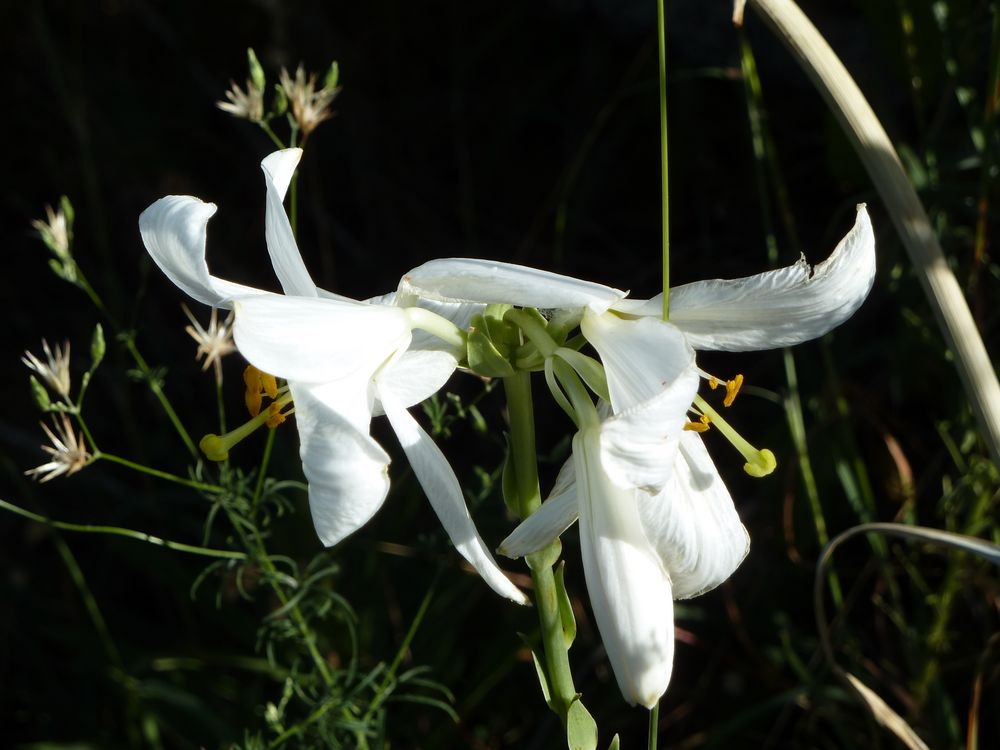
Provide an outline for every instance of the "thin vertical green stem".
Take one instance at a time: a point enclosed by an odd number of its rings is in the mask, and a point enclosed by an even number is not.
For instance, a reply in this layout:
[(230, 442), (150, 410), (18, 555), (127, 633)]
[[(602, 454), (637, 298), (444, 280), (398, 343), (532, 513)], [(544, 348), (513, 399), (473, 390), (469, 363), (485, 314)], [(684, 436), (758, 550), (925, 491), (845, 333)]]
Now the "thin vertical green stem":
[[(527, 557), (535, 589), (535, 597), (542, 635), (546, 674), (553, 708), (565, 724), (569, 707), (577, 695), (569, 663), (568, 651), (559, 611), (557, 586), (552, 566), (558, 556), (558, 548), (555, 542), (552, 547)], [(511, 431), (510, 440), (510, 458), (513, 462), (518, 509), (523, 519), (537, 510), (541, 503), (537, 466), (530, 374), (522, 371), (503, 379), (507, 400)]]
[(269, 429), (261, 462), (258, 471), (258, 475), (252, 500), (252, 505), (255, 509), (262, 495), (264, 483), (266, 479), (268, 466), (275, 438), (276, 429)]
[(125, 338), (126, 346), (144, 377), (148, 386), (158, 400), (178, 434), (193, 457), (197, 459), (199, 455), (195, 444), (176, 413), (160, 385), (152, 375), (151, 369), (135, 345), (133, 336), (129, 335)]
[(648, 733), (647, 750), (656, 750), (658, 741), (659, 717), (659, 709), (660, 705), (658, 701), (650, 711), (649, 720), (649, 728)]
[(664, 7), (663, 0), (657, 0), (658, 48), (661, 158), (662, 241), (662, 252), (663, 320), (669, 320), (669, 293), (670, 285), (669, 262), (669, 211), (668, 188), (668, 150), (666, 84), (666, 49)]

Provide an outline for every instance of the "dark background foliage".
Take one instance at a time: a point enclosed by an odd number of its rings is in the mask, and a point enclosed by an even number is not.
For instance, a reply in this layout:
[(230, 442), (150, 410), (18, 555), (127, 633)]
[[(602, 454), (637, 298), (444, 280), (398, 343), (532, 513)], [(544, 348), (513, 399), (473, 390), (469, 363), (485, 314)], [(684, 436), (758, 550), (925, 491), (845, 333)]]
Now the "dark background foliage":
[[(359, 298), (390, 291), (405, 270), (435, 257), (468, 256), (514, 261), (601, 281), (645, 296), (659, 291), (659, 180), (654, 3), (635, 0), (555, 0), (505, 3), (52, 1), (34, 0), (0, 7), (0, 60), (4, 77), (2, 224), (4, 325), (0, 343), (4, 405), (0, 427), (3, 498), (60, 519), (134, 527), (171, 539), (198, 540), (207, 510), (202, 499), (104, 464), (40, 488), (20, 475), (40, 461), (38, 418), (18, 356), (44, 338), (73, 341), (77, 378), (97, 315), (82, 294), (47, 272), (46, 252), (28, 225), (65, 192), (77, 206), (76, 259), (152, 364), (169, 366), (165, 387), (194, 433), (214, 426), (214, 391), (192, 358), (178, 291), (150, 263), (138, 238), (137, 214), (162, 194), (191, 194), (219, 204), (209, 231), (209, 266), (221, 277), (275, 289), (264, 246), (261, 160), (272, 148), (262, 131), (213, 107), (230, 81), (246, 78), (245, 49), (254, 46), (272, 83), (280, 65), (322, 71), (336, 58), (343, 86), (334, 118), (312, 135), (301, 169), (300, 248), (319, 285)], [(871, 298), (854, 318), (827, 338), (795, 350), (812, 461), (831, 534), (863, 519), (849, 489), (872, 497), (871, 516), (964, 530), (980, 497), (987, 521), (971, 531), (995, 536), (996, 480), (978, 443), (957, 377), (883, 207), (857, 158), (793, 59), (749, 11), (747, 25), (798, 236), (779, 230), (780, 263), (822, 260), (851, 225), (855, 203), (868, 202), (879, 242), (879, 274)], [(128, 540), (67, 536), (157, 732), (138, 733), (85, 607), (47, 528), (6, 515), (0, 522), (0, 744), (71, 743), (98, 746), (222, 747), (262, 727), (259, 705), (279, 699), (281, 686), (239, 668), (233, 655), (253, 655), (260, 618), (275, 606), (264, 591), (247, 603), (220, 581), (189, 594), (203, 562)], [(753, 538), (752, 555), (721, 590), (678, 607), (679, 642), (675, 676), (663, 706), (668, 747), (812, 747), (893, 746), (829, 675), (818, 658), (811, 600), (812, 568), (820, 548), (781, 403), (744, 396), (733, 420), (756, 442), (774, 449), (780, 469), (766, 481), (749, 480), (724, 441), (708, 441)], [(454, 692), (459, 724), (433, 708), (399, 704), (387, 714), (396, 747), (557, 747), (560, 727), (542, 703), (519, 632), (534, 632), (532, 612), (516, 611), (463, 571), (399, 457), (393, 466), (396, 491), (375, 521), (330, 554), (340, 570), (334, 586), (357, 608), (362, 664), (390, 659), (432, 579), (436, 593), (408, 656)], [(969, 132), (982, 125), (995, 5), (984, 0), (949, 0), (946, 24), (921, 2), (802, 2), (848, 67), (905, 157), (993, 352), (998, 349), (997, 272), (988, 254), (977, 259), (973, 231), (983, 197), (991, 236), (996, 231), (996, 187)], [(998, 737), (995, 659), (977, 661), (996, 630), (997, 581), (975, 562), (898, 544), (879, 567), (868, 544), (856, 541), (837, 560), (846, 595), (839, 652), (938, 747), (963, 745), (976, 675), (983, 685), (981, 740)], [(730, 3), (668, 0), (672, 272), (676, 282), (754, 274), (767, 265), (764, 223)], [(143, 387), (120, 376), (127, 358), (113, 342), (87, 405), (94, 429), (108, 449), (183, 475), (183, 449)], [(641, 746), (646, 714), (623, 706), (589, 617), (573, 533), (564, 542), (582, 633), (572, 653), (578, 684), (604, 732), (622, 731), (623, 747)], [(471, 488), (502, 461), (502, 403), (494, 394), (481, 404), (496, 439), (482, 440), (464, 423), (439, 442)], [(788, 390), (780, 352), (701, 358), (710, 371), (740, 372), (768, 394)], [(271, 547), (307, 558), (319, 551), (300, 495), (295, 515), (281, 520)], [(539, 415), (549, 477), (566, 451), (564, 419), (546, 406)], [(484, 538), (496, 544), (512, 527), (494, 490), (473, 509)], [(277, 475), (299, 478), (294, 432), (286, 428), (276, 444)], [(237, 415), (239, 363), (226, 362), (232, 412)], [(943, 643), (927, 643), (950, 589)], [(342, 635), (329, 635), (331, 660), (349, 651)], [(929, 692), (916, 687), (929, 662), (937, 665)], [(250, 440), (239, 458), (252, 467), (260, 442)], [(887, 576), (902, 590), (890, 605), (882, 596)], [(479, 387), (456, 378), (453, 389), (474, 398)]]

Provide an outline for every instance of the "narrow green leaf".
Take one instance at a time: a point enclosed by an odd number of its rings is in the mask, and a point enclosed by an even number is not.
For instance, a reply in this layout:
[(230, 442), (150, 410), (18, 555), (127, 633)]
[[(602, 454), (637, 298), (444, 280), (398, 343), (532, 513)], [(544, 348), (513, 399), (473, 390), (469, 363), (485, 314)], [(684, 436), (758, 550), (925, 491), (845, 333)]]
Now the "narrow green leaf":
[(564, 577), (565, 567), (565, 560), (555, 570), (555, 580), (559, 613), (566, 647), (570, 647), (575, 639), (577, 628), (570, 598), (565, 587)]
[[(542, 691), (543, 697), (547, 705), (555, 712), (556, 708), (552, 700), (548, 679), (543, 664), (535, 650), (531, 649), (533, 663), (535, 667), (538, 680)], [(528, 644), (527, 637), (523, 634), (519, 634), (524, 642)]]
[(613, 738), (611, 743), (609, 746), (609, 750), (619, 750), (620, 741), (618, 733)]
[(567, 719), (566, 726), (568, 747), (572, 750), (596, 750), (598, 741), (598, 731), (596, 722), (580, 700), (578, 696), (571, 704), (567, 713)]

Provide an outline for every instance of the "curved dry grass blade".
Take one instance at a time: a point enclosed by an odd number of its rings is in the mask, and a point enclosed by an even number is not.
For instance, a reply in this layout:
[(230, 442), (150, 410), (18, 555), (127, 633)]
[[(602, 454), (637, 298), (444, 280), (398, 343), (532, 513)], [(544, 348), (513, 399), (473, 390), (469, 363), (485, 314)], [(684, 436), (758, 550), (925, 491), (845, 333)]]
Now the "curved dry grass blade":
[(911, 750), (928, 750), (930, 749), (908, 724), (873, 691), (851, 673), (844, 673), (848, 681), (857, 693), (866, 703), (877, 722), (891, 731)]
[(926, 213), (886, 133), (858, 86), (822, 36), (792, 0), (753, 0), (752, 5), (790, 49), (838, 119), (870, 175), (890, 214), (924, 288), (948, 346), (954, 354), (958, 371), (994, 462), (1000, 467), (1000, 387), (982, 340), (957, 280), (949, 268)]
[(926, 745), (916, 734), (913, 729), (874, 692), (853, 675), (841, 669), (837, 663), (833, 652), (823, 595), (824, 572), (836, 548), (846, 541), (861, 534), (874, 533), (921, 541), (965, 551), (982, 557), (1000, 567), (1000, 546), (987, 541), (937, 529), (893, 523), (869, 523), (853, 527), (836, 536), (822, 551), (815, 570), (813, 592), (817, 629), (824, 654), (831, 668), (838, 677), (845, 681), (868, 708), (877, 722), (891, 731), (911, 750), (928, 750)]

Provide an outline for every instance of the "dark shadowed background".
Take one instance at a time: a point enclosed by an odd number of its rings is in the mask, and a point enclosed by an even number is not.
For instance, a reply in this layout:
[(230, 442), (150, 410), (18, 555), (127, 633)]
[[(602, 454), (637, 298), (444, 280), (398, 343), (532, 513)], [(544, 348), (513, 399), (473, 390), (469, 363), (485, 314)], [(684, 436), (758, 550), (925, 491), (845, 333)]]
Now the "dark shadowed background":
[[(97, 313), (83, 294), (48, 272), (46, 251), (29, 224), (66, 193), (76, 207), (75, 252), (78, 263), (153, 366), (166, 366), (165, 387), (193, 434), (214, 429), (214, 389), (195, 361), (178, 290), (149, 262), (138, 236), (137, 216), (162, 194), (191, 194), (220, 206), (209, 228), (208, 264), (219, 277), (277, 289), (264, 247), (261, 160), (273, 147), (262, 131), (215, 108), (230, 82), (247, 78), (246, 47), (254, 47), (272, 85), (281, 66), (323, 71), (337, 59), (343, 88), (332, 119), (311, 135), (300, 171), (299, 247), (319, 286), (361, 298), (390, 291), (405, 270), (435, 257), (470, 256), (526, 263), (650, 295), (659, 291), (659, 164), (655, 6), (650, 0), (547, 0), (540, 2), (31, 1), (0, 6), (4, 183), (0, 189), (1, 300), (0, 498), (62, 520), (125, 526), (197, 544), (207, 512), (204, 499), (102, 463), (71, 478), (36, 486), (21, 473), (41, 462), (39, 416), (18, 357), (48, 341), (72, 341), (78, 378)], [(780, 262), (821, 261), (852, 224), (855, 204), (867, 201), (878, 239), (879, 270), (873, 295), (851, 322), (794, 352), (813, 467), (830, 535), (863, 520), (906, 520), (968, 532), (971, 497), (987, 497), (977, 534), (996, 535), (996, 478), (975, 435), (959, 382), (888, 218), (863, 168), (795, 61), (749, 10), (745, 33), (753, 48), (798, 241), (775, 215)], [(261, 705), (281, 698), (281, 684), (235, 666), (229, 654), (254, 655), (256, 629), (272, 602), (244, 602), (220, 581), (189, 592), (204, 562), (126, 539), (66, 535), (156, 732), (130, 733), (123, 696), (78, 590), (46, 527), (9, 514), (0, 517), (0, 745), (22, 747), (224, 747), (262, 729)], [(740, 371), (769, 398), (744, 397), (732, 420), (755, 442), (776, 452), (780, 469), (766, 480), (750, 480), (724, 440), (708, 440), (753, 539), (750, 557), (724, 588), (678, 607), (679, 644), (673, 682), (663, 702), (665, 747), (895, 747), (817, 659), (811, 573), (820, 548), (782, 402), (789, 388), (781, 352), (704, 356), (698, 364), (725, 376)], [(387, 712), (393, 747), (561, 747), (559, 724), (543, 704), (519, 630), (534, 636), (533, 612), (514, 609), (461, 569), (387, 430), (375, 425), (393, 456), (394, 493), (375, 521), (330, 554), (341, 569), (334, 585), (357, 609), (361, 664), (390, 660), (432, 579), (436, 594), (407, 657), (453, 691), (459, 724), (432, 707), (400, 704)], [(996, 3), (979, 0), (924, 2), (801, 2), (850, 70), (903, 155), (993, 352), (998, 351), (998, 273), (988, 251), (977, 253), (975, 226), (982, 210), (988, 237), (996, 237), (996, 126), (984, 119)], [(986, 748), (997, 738), (996, 658), (983, 652), (996, 630), (997, 580), (976, 562), (900, 544), (886, 566), (904, 592), (887, 606), (869, 545), (858, 540), (837, 559), (847, 598), (837, 651), (937, 747), (964, 746), (977, 674), (982, 692), (980, 740)], [(765, 223), (738, 46), (728, 1), (667, 0), (672, 269), (675, 282), (753, 274), (766, 268)], [(146, 389), (123, 376), (129, 361), (109, 333), (109, 355), (87, 398), (90, 424), (106, 449), (185, 475), (186, 455)], [(563, 541), (581, 632), (572, 654), (580, 688), (604, 732), (622, 731), (623, 748), (642, 746), (646, 713), (622, 704), (588, 612), (574, 531)], [(438, 441), (471, 491), (503, 461), (500, 391), (480, 402), (494, 437), (484, 440), (463, 423)], [(277, 527), (272, 548), (308, 558), (319, 551), (301, 495), (294, 495), (298, 510)], [(547, 403), (538, 411), (547, 479), (567, 452), (565, 418)], [(474, 501), (474, 516), (492, 546), (513, 527), (495, 489)], [(301, 479), (294, 431), (286, 428), (276, 444), (275, 474)], [(226, 360), (232, 415), (240, 413), (239, 364)], [(941, 616), (940, 591), (951, 590), (942, 643), (927, 640)], [(448, 388), (473, 399), (482, 387), (458, 374)], [(234, 459), (252, 467), (261, 442), (256, 435)], [(938, 664), (929, 687), (919, 685), (929, 661)]]

